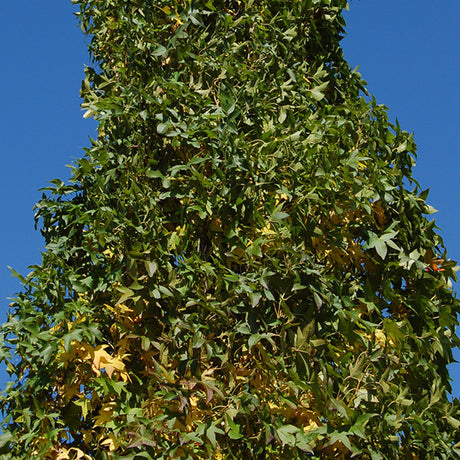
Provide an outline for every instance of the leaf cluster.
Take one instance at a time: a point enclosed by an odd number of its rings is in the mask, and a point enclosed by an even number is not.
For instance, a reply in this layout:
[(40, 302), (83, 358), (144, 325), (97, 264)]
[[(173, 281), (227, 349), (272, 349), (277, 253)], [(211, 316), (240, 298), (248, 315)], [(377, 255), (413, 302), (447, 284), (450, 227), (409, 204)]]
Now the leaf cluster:
[(0, 352), (13, 379), (0, 401), (5, 416), (0, 451), (4, 458), (103, 459), (216, 459), (269, 458), (341, 459), (454, 458), (460, 451), (459, 400), (448, 401), (450, 386), (447, 365), (453, 361), (452, 349), (460, 343), (455, 331), (459, 306), (449, 282), (455, 278), (456, 264), (448, 259), (425, 198), (412, 174), (416, 147), (412, 136), (388, 120), (387, 109), (367, 95), (363, 79), (345, 62), (339, 42), (344, 35), (343, 0), (176, 0), (74, 0), (83, 32), (89, 36), (93, 67), (87, 67), (81, 90), (85, 115), (98, 120), (98, 137), (73, 166), (71, 182), (51, 181), (36, 208), (36, 221), (46, 241), (42, 262), (22, 281), (24, 288), (12, 303), (8, 321), (2, 326)]

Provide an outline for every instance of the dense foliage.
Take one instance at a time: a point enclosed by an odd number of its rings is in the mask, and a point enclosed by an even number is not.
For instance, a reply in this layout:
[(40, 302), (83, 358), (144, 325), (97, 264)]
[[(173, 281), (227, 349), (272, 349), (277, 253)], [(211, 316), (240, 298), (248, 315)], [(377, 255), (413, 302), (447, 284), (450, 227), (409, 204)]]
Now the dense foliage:
[(455, 262), (448, 261), (423, 191), (411, 176), (416, 146), (411, 135), (388, 122), (387, 109), (365, 95), (364, 81), (345, 61), (339, 42), (343, 35), (345, 0), (74, 0), (83, 32), (89, 35), (94, 68), (87, 68), (81, 91), (85, 116), (98, 119), (98, 137), (74, 165), (71, 182), (53, 180), (38, 204), (36, 218), (46, 241), (42, 262), (23, 281), (24, 288), (12, 304), (8, 320), (3, 326), (0, 352), (13, 379), (0, 401), (5, 416), (0, 458), (23, 459), (295, 459), (341, 459), (456, 458), (460, 451), (459, 400), (448, 401), (448, 366), (459, 340), (455, 333), (459, 305), (448, 282), (455, 277)]

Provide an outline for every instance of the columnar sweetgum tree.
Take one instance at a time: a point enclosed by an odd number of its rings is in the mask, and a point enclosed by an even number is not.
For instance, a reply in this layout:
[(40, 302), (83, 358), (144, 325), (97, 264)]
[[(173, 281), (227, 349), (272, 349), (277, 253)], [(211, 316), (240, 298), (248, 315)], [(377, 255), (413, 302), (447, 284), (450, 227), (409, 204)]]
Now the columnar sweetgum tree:
[(389, 122), (386, 108), (365, 95), (364, 80), (345, 62), (339, 42), (343, 35), (345, 0), (74, 0), (83, 32), (89, 36), (93, 67), (87, 69), (81, 92), (86, 116), (98, 120), (98, 136), (74, 166), (69, 184), (54, 179), (37, 205), (36, 217), (46, 242), (42, 263), (22, 280), (24, 288), (11, 305), (8, 321), (2, 328), (1, 355), (13, 379), (0, 400), (4, 415), (1, 458), (22, 459), (399, 459), (451, 459), (459, 455), (459, 401), (448, 399), (449, 381), (447, 366), (459, 341), (454, 331), (460, 306), (448, 283), (455, 275), (455, 263), (448, 260), (423, 193), (412, 176), (416, 146), (411, 135)]

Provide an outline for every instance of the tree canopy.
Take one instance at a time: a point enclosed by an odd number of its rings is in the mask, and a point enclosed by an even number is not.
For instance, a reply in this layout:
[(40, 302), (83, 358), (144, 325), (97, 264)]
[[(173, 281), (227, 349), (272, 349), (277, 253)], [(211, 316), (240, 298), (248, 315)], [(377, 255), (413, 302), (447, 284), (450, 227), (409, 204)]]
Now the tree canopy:
[(460, 401), (448, 401), (450, 386), (447, 366), (460, 339), (454, 333), (460, 306), (449, 281), (455, 279), (456, 263), (448, 259), (423, 191), (412, 176), (416, 149), (413, 136), (388, 120), (387, 109), (367, 94), (364, 80), (346, 63), (340, 45), (345, 25), (342, 13), (346, 0), (73, 0), (83, 32), (89, 36), (92, 67), (86, 67), (81, 92), (85, 117), (98, 119), (98, 136), (72, 166), (71, 181), (51, 180), (36, 208), (36, 221), (46, 241), (42, 262), (21, 280), (24, 288), (11, 305), (8, 321), (1, 328), (0, 358), (6, 362), (12, 378), (0, 401), (5, 416), (0, 445), (1, 458), (84, 459), (341, 459), (456, 458), (460, 453)]

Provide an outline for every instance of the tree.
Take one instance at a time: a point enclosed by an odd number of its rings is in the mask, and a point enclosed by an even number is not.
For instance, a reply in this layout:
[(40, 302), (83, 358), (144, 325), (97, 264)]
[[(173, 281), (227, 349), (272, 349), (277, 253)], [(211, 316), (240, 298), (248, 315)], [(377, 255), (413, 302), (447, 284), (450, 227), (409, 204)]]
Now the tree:
[(98, 136), (73, 167), (69, 184), (54, 179), (37, 205), (36, 220), (47, 243), (41, 263), (22, 282), (24, 287), (11, 306), (8, 321), (2, 326), (1, 356), (14, 380), (0, 399), (4, 414), (1, 458), (86, 459), (136, 458), (337, 459), (455, 458), (460, 453), (459, 400), (448, 401), (450, 387), (447, 366), (459, 341), (455, 333), (459, 304), (448, 281), (455, 278), (455, 262), (449, 261), (422, 191), (412, 176), (416, 146), (411, 135), (389, 122), (386, 108), (367, 95), (362, 78), (346, 64), (339, 44), (343, 34), (345, 0), (168, 0), (72, 0), (81, 7), (78, 14), (83, 32), (91, 37), (90, 49), (94, 66), (87, 69), (81, 91), (85, 116), (98, 119)]

